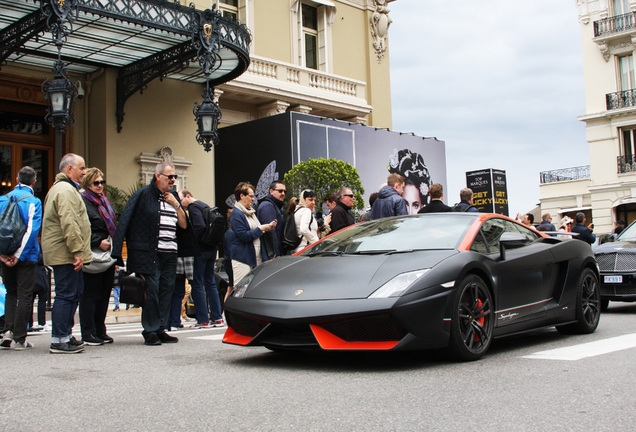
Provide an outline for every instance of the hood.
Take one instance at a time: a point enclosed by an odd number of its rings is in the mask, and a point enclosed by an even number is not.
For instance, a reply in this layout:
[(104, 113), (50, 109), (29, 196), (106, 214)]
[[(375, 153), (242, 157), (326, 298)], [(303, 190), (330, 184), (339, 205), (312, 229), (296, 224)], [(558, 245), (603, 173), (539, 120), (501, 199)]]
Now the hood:
[[(353, 299), (366, 298), (384, 284), (398, 274), (415, 270), (433, 267), (450, 256), (459, 253), (455, 250), (434, 250), (388, 255), (366, 255), (320, 256), (313, 257), (297, 256), (280, 257), (265, 263), (254, 270), (255, 277), (246, 293), (245, 298), (258, 299), (307, 301), (312, 300)], [(302, 294), (294, 295), (299, 290), (303, 290)]]
[(397, 191), (392, 187), (388, 186), (384, 186), (384, 188), (383, 186), (379, 192), (378, 197), (379, 198), (386, 198), (392, 195), (399, 195)]
[(599, 254), (614, 253), (623, 250), (626, 252), (636, 253), (636, 240), (634, 241), (620, 241), (610, 242), (604, 243), (594, 248), (594, 253)]

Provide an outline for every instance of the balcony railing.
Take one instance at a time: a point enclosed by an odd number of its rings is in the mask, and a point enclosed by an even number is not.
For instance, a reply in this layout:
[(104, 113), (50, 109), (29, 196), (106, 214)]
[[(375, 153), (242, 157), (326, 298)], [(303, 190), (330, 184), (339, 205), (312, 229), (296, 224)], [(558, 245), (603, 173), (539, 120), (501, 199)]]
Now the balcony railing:
[(636, 107), (636, 90), (626, 90), (613, 93), (606, 94), (606, 102), (607, 110), (611, 110), (616, 109), (630, 107)]
[(618, 170), (616, 171), (620, 174), (627, 173), (636, 173), (636, 155), (627, 155), (623, 156), (617, 156), (617, 166)]
[(583, 166), (540, 172), (540, 183), (542, 184), (566, 181), (585, 179), (591, 177), (590, 171), (590, 167), (589, 165)]
[(610, 17), (594, 22), (594, 33), (595, 37), (604, 36), (628, 30), (636, 29), (636, 12), (632, 12), (627, 14)]

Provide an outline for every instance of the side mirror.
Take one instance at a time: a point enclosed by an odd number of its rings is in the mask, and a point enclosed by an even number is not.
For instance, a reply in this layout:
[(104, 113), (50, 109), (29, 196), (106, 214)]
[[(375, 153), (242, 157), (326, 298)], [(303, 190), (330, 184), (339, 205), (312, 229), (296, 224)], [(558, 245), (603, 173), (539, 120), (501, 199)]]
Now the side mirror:
[(518, 248), (524, 246), (531, 241), (524, 235), (519, 233), (508, 232), (504, 232), (500, 238), (500, 247), (501, 259), (505, 261), (505, 249), (511, 249)]

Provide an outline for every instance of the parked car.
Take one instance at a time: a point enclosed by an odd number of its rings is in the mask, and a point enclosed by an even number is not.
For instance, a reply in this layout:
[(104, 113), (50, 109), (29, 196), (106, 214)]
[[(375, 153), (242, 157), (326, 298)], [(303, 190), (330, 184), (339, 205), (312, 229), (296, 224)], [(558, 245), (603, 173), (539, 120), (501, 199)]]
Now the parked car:
[(603, 310), (607, 309), (610, 301), (632, 302), (636, 301), (636, 222), (633, 222), (617, 236), (615, 240), (612, 238), (594, 248), (594, 252), (600, 269), (600, 282), (601, 304)]
[(597, 327), (600, 316), (599, 273), (591, 248), (583, 241), (548, 236), (528, 228), (505, 216), (479, 213), (433, 213), (382, 219), (363, 223), (342, 230), (317, 242), (293, 256), (281, 257), (264, 263), (236, 284), (225, 305), (225, 314), (228, 325), (223, 342), (244, 346), (261, 346), (278, 351), (298, 349), (347, 350), (387, 350), (443, 348), (458, 360), (477, 360), (485, 354), (494, 338), (546, 326), (555, 326), (561, 333), (592, 333)]

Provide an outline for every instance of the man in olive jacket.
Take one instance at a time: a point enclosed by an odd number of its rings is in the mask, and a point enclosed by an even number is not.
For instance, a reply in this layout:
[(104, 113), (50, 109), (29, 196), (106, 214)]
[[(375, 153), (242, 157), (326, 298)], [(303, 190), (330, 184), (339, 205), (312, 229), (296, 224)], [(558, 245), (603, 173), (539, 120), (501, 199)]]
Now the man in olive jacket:
[(52, 323), (51, 353), (75, 353), (83, 351), (83, 344), (75, 339), (72, 335), (73, 320), (84, 288), (82, 271), (83, 265), (92, 261), (90, 242), (91, 236), (91, 227), (84, 203), (79, 191), (79, 185), (86, 172), (84, 158), (75, 154), (69, 153), (62, 157), (55, 181), (45, 199), (42, 226), (42, 248), (45, 265), (52, 266), (55, 280), (55, 299), (51, 313)]

